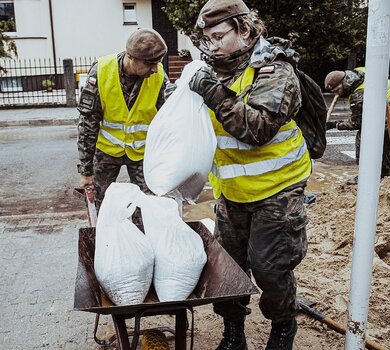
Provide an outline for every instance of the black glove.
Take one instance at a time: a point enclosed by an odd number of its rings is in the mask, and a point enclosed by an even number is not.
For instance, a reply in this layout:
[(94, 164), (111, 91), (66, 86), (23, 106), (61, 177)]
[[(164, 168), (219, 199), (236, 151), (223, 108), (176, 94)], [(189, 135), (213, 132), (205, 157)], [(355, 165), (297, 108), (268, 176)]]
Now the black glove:
[(178, 86), (174, 83), (169, 83), (171, 82), (167, 83), (164, 91), (164, 97), (165, 101), (168, 99), (175, 90), (177, 87)]
[(336, 124), (336, 128), (339, 130), (350, 130), (350, 127), (341, 121), (338, 121)]
[(337, 128), (337, 123), (339, 122), (326, 122), (326, 130), (333, 129)]
[(202, 96), (207, 106), (215, 112), (218, 106), (218, 105), (222, 103), (227, 97), (232, 96), (236, 96), (235, 92), (234, 92), (221, 83), (217, 77), (211, 66), (206, 66), (199, 69), (194, 75), (191, 80), (189, 84), (190, 89), (195, 92)]

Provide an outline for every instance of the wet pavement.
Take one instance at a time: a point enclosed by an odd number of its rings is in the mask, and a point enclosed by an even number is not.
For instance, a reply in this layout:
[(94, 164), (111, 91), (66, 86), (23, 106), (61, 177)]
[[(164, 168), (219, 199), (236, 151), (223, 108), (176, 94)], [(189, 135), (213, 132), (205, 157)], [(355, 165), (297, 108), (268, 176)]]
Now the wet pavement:
[(92, 349), (94, 344), (93, 335), (94, 315), (73, 311), (73, 295), (77, 264), (77, 239), (78, 229), (84, 225), (85, 221), (78, 213), (59, 214), (54, 215), (28, 215), (16, 217), (0, 217), (0, 253), (1, 275), (0, 293), (1, 303), (0, 332), (0, 349), (24, 350), (45, 348), (50, 349)]
[[(77, 251), (78, 229), (87, 225), (86, 211), (82, 202), (72, 196), (73, 187), (77, 186), (78, 176), (75, 169), (77, 158), (75, 123), (78, 115), (76, 109), (62, 108), (50, 109), (0, 111), (0, 143), (4, 154), (1, 159), (0, 244), (0, 296), (2, 313), (0, 317), (0, 349), (24, 350), (35, 349), (99, 349), (93, 338), (94, 314), (73, 310), (74, 286), (78, 262)], [(330, 163), (317, 162), (307, 190), (312, 193), (324, 190), (332, 182), (341, 182), (357, 173), (357, 168), (352, 159), (348, 162), (335, 166)], [(206, 217), (213, 218), (214, 199), (208, 186), (202, 194), (197, 205), (185, 207), (185, 220), (199, 220)], [(113, 331), (110, 320), (106, 318), (103, 322), (106, 335)], [(55, 143), (41, 144), (43, 136), (54, 139)], [(50, 172), (44, 169), (50, 163)]]
[(20, 109), (10, 109), (0, 110), (0, 127), (35, 126), (69, 125), (76, 124), (79, 114), (76, 108), (62, 107), (57, 108), (42, 108)]

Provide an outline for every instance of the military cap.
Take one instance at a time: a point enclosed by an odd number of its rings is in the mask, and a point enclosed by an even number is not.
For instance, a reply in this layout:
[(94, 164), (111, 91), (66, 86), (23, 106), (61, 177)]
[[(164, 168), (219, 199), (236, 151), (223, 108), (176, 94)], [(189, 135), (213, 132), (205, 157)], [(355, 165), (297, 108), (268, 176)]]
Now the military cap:
[(167, 46), (164, 40), (158, 32), (152, 29), (139, 29), (132, 33), (128, 39), (126, 45), (126, 52), (131, 56), (138, 59), (149, 61), (158, 61), (166, 54), (167, 50)]
[(235, 17), (243, 15), (249, 14), (250, 10), (243, 1), (239, 0), (209, 0), (203, 7), (201, 10), (197, 20), (197, 26), (202, 29), (208, 27), (212, 27), (222, 22)]
[(344, 78), (346, 74), (344, 71), (332, 71), (326, 76), (324, 85), (326, 90), (331, 90), (338, 86), (342, 81)]

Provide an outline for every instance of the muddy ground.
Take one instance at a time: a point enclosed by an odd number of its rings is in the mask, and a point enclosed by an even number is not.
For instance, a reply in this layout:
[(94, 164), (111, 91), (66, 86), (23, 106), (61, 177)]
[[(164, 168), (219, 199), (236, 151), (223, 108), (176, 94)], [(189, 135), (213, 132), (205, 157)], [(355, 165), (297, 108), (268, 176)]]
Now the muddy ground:
[[(335, 320), (346, 325), (350, 277), (357, 186), (345, 185), (345, 181), (358, 173), (355, 165), (333, 165), (317, 162), (307, 188), (307, 193), (316, 195), (316, 202), (307, 206), (310, 222), (308, 228), (309, 249), (306, 257), (296, 270), (298, 293), (317, 303), (316, 308)], [(381, 183), (379, 203), (373, 274), (367, 329), (367, 334), (385, 348), (390, 349), (390, 178), (385, 178)], [(15, 194), (5, 195), (2, 199), (7, 205), (2, 207), (6, 215), (71, 211), (78, 212), (84, 209), (84, 203), (73, 196), (73, 183), (67, 183), (65, 189), (55, 191), (51, 190), (39, 194), (33, 193), (15, 198)], [(298, 318), (299, 328), (295, 343), (294, 350), (344, 350), (344, 337), (321, 323), (301, 313)], [(222, 337), (222, 319), (213, 313), (211, 304), (195, 308), (195, 350), (214, 350)], [(246, 332), (249, 350), (260, 350), (265, 346), (270, 328), (270, 322), (261, 315), (257, 306), (260, 294), (252, 297), (251, 305), (252, 313), (246, 320)], [(214, 202), (210, 188), (206, 186), (196, 205), (184, 206), (184, 216), (185, 220), (198, 220), (206, 217), (214, 218), (213, 206)], [(169, 315), (144, 319), (143, 328), (174, 325), (174, 318)], [(98, 335), (104, 339), (115, 333), (110, 318), (103, 316)], [(174, 349), (174, 340), (170, 339), (171, 349)], [(94, 349), (101, 348), (97, 344)], [(132, 321), (127, 324), (131, 327)]]
[[(357, 174), (357, 166), (332, 166), (318, 162), (315, 167), (307, 188), (307, 193), (316, 194), (316, 202), (307, 206), (310, 222), (308, 229), (309, 250), (305, 259), (296, 270), (298, 286), (298, 294), (316, 302), (316, 308), (332, 319), (346, 325), (350, 279), (357, 185), (345, 185), (345, 180)], [(379, 343), (382, 347), (390, 349), (390, 177), (381, 181), (372, 285), (369, 307), (367, 333), (371, 339)], [(344, 350), (344, 336), (332, 330), (324, 324), (301, 313), (297, 318), (299, 327), (294, 346), (294, 350)], [(213, 313), (210, 305), (195, 308), (195, 350), (214, 350), (221, 339), (223, 329), (221, 318)], [(266, 343), (271, 323), (261, 315), (257, 306), (260, 294), (252, 297), (251, 304), (252, 314), (246, 319), (246, 333), (249, 350), (263, 349)], [(206, 188), (196, 205), (186, 207), (184, 217), (188, 220), (200, 219), (206, 217), (214, 218), (213, 207), (214, 203), (210, 189)], [(143, 319), (143, 327), (174, 325), (174, 319), (170, 315)], [(100, 329), (102, 337), (114, 332), (109, 319), (105, 319)], [(170, 338), (171, 349), (174, 349), (174, 340)]]

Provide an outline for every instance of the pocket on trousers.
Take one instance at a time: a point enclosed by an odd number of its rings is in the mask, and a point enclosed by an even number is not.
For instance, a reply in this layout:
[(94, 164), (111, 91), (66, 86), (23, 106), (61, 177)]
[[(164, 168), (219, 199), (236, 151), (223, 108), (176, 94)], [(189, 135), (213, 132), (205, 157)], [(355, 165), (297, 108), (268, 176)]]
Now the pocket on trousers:
[(289, 215), (288, 218), (289, 223), (292, 230), (292, 231), (297, 232), (305, 228), (309, 221), (305, 210), (303, 207), (303, 209), (299, 215)]
[(292, 268), (296, 267), (299, 264), (306, 254), (307, 250), (307, 245), (306, 226), (308, 223), (308, 219), (305, 208), (303, 206), (302, 209), (298, 215), (289, 215), (288, 218), (290, 229), (291, 248), (292, 254), (290, 263)]

